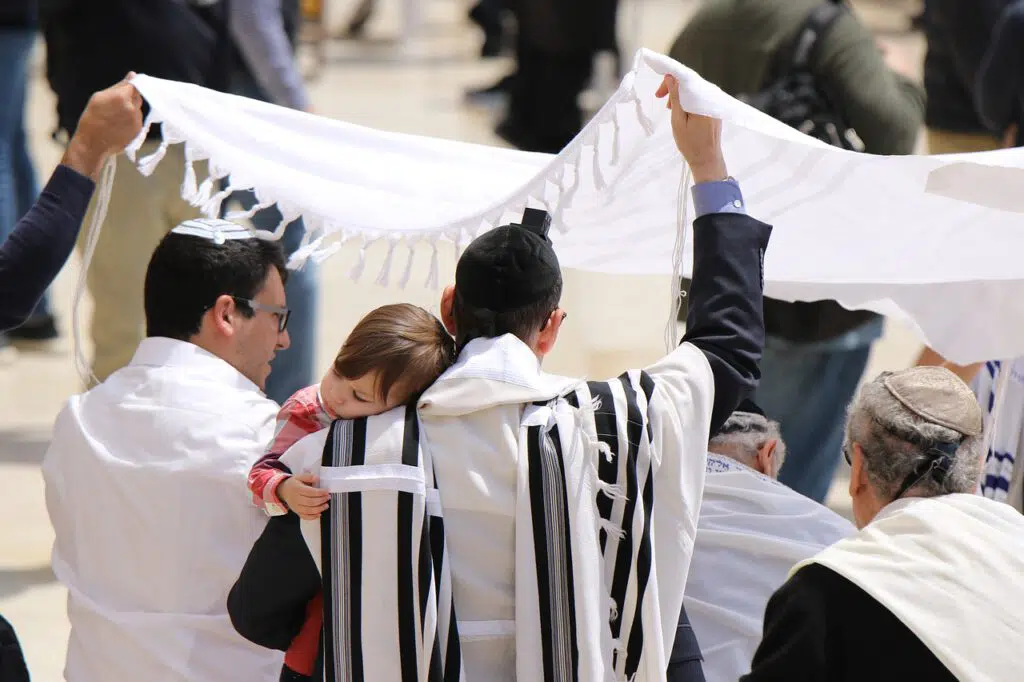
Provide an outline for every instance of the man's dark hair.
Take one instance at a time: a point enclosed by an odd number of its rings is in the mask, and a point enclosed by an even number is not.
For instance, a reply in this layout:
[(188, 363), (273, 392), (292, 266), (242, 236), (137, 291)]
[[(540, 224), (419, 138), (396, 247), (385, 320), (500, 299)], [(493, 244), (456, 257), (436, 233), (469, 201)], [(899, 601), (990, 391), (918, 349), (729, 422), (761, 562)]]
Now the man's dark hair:
[[(252, 299), (263, 287), (272, 268), (278, 271), (283, 282), (288, 278), (283, 251), (278, 243), (257, 238), (243, 239), (229, 239), (219, 244), (210, 239), (171, 232), (157, 246), (148, 265), (144, 290), (144, 304), (148, 337), (165, 337), (186, 341), (198, 333), (203, 315), (213, 306), (219, 296), (228, 295), (243, 299)], [(236, 301), (243, 314), (250, 316), (255, 312), (243, 302)]]
[(527, 344), (546, 324), (551, 314), (559, 305), (562, 292), (562, 281), (559, 277), (544, 295), (535, 302), (521, 307), (495, 314), (487, 309), (476, 308), (466, 303), (456, 288), (453, 306), (453, 315), (456, 328), (456, 344), (459, 351), (475, 338), (493, 338), (508, 334), (512, 334)]

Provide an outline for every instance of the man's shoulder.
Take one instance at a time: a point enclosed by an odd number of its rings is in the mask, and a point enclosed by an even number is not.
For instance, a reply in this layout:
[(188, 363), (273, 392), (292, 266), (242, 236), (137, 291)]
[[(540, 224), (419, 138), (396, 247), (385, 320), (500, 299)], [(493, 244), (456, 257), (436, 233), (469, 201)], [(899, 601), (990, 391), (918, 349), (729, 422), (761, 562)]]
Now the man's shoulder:
[(179, 420), (195, 423), (215, 423), (223, 432), (235, 429), (254, 431), (261, 438), (271, 436), (279, 409), (279, 405), (254, 388), (234, 386), (204, 379), (201, 375), (191, 373), (183, 377), (172, 372), (154, 372), (147, 368), (125, 367), (98, 386), (76, 397), (78, 406), (89, 413), (112, 412), (139, 413), (149, 411), (159, 411), (167, 414), (169, 423)]

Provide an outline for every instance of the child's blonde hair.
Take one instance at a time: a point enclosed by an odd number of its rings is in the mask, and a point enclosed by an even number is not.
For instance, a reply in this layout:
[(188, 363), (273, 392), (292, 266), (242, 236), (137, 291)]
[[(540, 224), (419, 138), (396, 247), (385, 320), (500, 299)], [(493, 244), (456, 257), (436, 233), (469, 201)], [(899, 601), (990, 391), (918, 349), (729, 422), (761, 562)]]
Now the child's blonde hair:
[(333, 364), (333, 370), (336, 375), (351, 380), (357, 379), (372, 371), (377, 372), (376, 393), (386, 402), (393, 389), (403, 392), (402, 403), (415, 399), (454, 362), (456, 356), (455, 343), (439, 319), (422, 308), (409, 304), (393, 304), (379, 307), (362, 318), (345, 341)]

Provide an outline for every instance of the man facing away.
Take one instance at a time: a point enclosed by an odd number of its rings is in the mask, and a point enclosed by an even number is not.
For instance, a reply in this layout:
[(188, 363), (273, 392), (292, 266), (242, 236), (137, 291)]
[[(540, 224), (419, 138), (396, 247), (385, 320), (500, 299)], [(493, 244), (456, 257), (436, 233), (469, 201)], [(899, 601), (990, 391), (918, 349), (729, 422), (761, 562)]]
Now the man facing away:
[(785, 582), (793, 566), (855, 532), (852, 524), (826, 507), (790, 489), (775, 479), (786, 455), (778, 424), (767, 419), (756, 404), (748, 400), (737, 409), (710, 441), (706, 479), (691, 567), (686, 584), (684, 604), (704, 658), (704, 671), (708, 682), (733, 682), (750, 670), (750, 663), (761, 637), (764, 612), (769, 598)]
[[(762, 362), (762, 378), (755, 399), (770, 417), (779, 422), (790, 454), (779, 478), (783, 483), (819, 502), (824, 502), (839, 461), (845, 412), (865, 369), (873, 342), (883, 334), (883, 318), (870, 312), (846, 310), (833, 301), (791, 303), (768, 298), (765, 303), (766, 344)], [(871, 32), (851, 11), (842, 10), (824, 33), (807, 59), (815, 83), (862, 140), (867, 153), (884, 155), (913, 154), (924, 109), (924, 93), (909, 78), (888, 68)], [(707, 0), (685, 26), (669, 54), (733, 96), (754, 95), (774, 81), (787, 64), (780, 64), (810, 13), (824, 4), (844, 5), (836, 0)]]
[(278, 244), (253, 238), (247, 230), (225, 221), (196, 220), (183, 223), (162, 239), (149, 262), (144, 293), (147, 333), (129, 364), (86, 393), (70, 398), (56, 420), (53, 439), (43, 462), (47, 507), (56, 533), (52, 565), (58, 580), (69, 589), (68, 612), (71, 627), (65, 676), (69, 682), (273, 680), (277, 677), (282, 656), (250, 644), (235, 633), (225, 610), (225, 597), (266, 519), (247, 499), (246, 475), (273, 436), (278, 406), (261, 393), (275, 353), (288, 346), (284, 258)]
[(458, 261), (455, 286), (444, 290), (441, 315), (461, 351), (456, 363), (414, 405), (368, 419), (336, 422), (329, 430), (302, 440), (284, 456), (292, 470), (317, 472), (333, 496), (319, 521), (301, 523), (294, 515), (272, 518), (229, 596), (229, 613), (242, 635), (270, 647), (285, 647), (305, 620), (307, 603), (324, 584), (324, 631), (316, 679), (397, 680), (428, 673), (472, 680), (636, 679), (700, 679), (699, 660), (676, 656), (669, 670), (704, 479), (708, 434), (717, 429), (757, 381), (762, 332), (761, 262), (771, 228), (745, 215), (738, 185), (728, 177), (720, 147), (721, 122), (683, 112), (674, 80), (667, 78), (658, 95), (670, 95), (674, 138), (695, 177), (694, 282), (688, 330), (680, 346), (656, 364), (601, 383), (543, 373), (540, 362), (554, 346), (566, 314), (559, 306), (562, 282), (558, 262), (543, 224), (503, 225), (475, 239)]
[(886, 372), (864, 385), (850, 409), (843, 450), (851, 464), (850, 493), (858, 532), (796, 566), (788, 581), (771, 597), (765, 614), (764, 635), (744, 682), (807, 680), (900, 682), (906, 680), (977, 682), (1018, 679), (1024, 630), (1020, 615), (1024, 607), (1024, 517), (1005, 504), (975, 494), (982, 468), (983, 415), (973, 393), (954, 373), (942, 367), (919, 367), (894, 373)]

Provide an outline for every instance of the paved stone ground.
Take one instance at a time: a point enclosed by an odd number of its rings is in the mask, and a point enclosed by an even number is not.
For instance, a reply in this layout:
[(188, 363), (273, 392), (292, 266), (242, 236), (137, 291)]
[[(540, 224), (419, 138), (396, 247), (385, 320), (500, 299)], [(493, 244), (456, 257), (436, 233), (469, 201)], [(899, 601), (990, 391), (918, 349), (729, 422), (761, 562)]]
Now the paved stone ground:
[[(47, 444), (54, 417), (65, 397), (77, 391), (80, 383), (73, 369), (70, 338), (71, 300), (80, 270), (72, 261), (56, 283), (54, 296), (65, 338), (48, 353), (22, 353), (0, 366), (0, 474), (5, 494), (0, 495), (0, 518), (6, 519), (0, 537), (0, 611), (14, 623), (22, 639), (35, 681), (48, 682), (61, 679), (68, 627), (64, 609), (65, 592), (55, 581), (48, 565), (53, 534), (46, 515), (39, 465)], [(483, 63), (474, 57), (478, 37), (462, 19), (463, 5), (449, 0), (431, 0), (422, 37), (402, 48), (388, 39), (398, 25), (397, 9), (385, 2), (382, 17), (371, 26), (371, 38), (362, 44), (329, 44), (326, 65), (311, 87), (317, 113), (383, 129), (498, 145), (490, 130), (490, 113), (462, 106), (462, 89), (497, 78), (508, 65), (504, 62)], [(383, 290), (347, 281), (348, 266), (340, 255), (321, 270), (323, 323), (319, 331), (320, 365), (326, 367), (334, 350), (362, 312), (382, 302), (401, 298), (432, 307), (436, 294), (426, 291)], [(651, 327), (652, 346), (611, 353), (571, 354), (572, 338), (550, 364), (552, 370), (597, 375), (655, 359), (661, 337), (662, 304), (633, 312), (637, 324)], [(626, 3), (623, 26), (645, 46), (664, 51), (695, 4), (692, 0), (647, 0), (641, 4)], [(923, 47), (919, 36), (904, 34), (908, 15), (916, 9), (914, 2), (855, 2), (884, 42), (912, 63), (919, 63)], [(60, 151), (49, 137), (55, 121), (53, 99), (43, 79), (41, 62), (31, 86), (29, 113), (31, 139), (41, 178), (46, 176), (59, 159)], [(899, 326), (890, 325), (883, 341), (876, 346), (868, 373), (908, 365), (920, 344)], [(585, 287), (612, 288), (607, 279), (569, 277), (567, 298), (580, 297)], [(844, 477), (838, 477), (829, 503), (844, 513), (848, 508)], [(636, 291), (650, 289), (657, 302), (664, 296), (665, 282), (637, 280)], [(88, 321), (88, 303), (83, 308), (83, 321)]]

